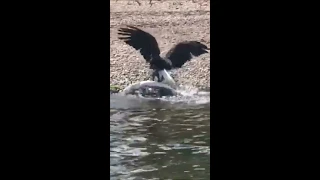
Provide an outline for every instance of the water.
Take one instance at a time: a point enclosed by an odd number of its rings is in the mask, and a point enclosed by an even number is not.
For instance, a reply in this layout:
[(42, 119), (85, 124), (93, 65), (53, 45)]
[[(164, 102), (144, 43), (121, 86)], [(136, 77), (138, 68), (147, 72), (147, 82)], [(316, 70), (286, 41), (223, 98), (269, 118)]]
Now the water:
[(200, 179), (209, 179), (210, 174), (210, 95), (197, 95), (188, 93), (182, 98), (177, 99), (155, 100), (141, 99), (134, 97), (125, 97), (118, 95), (112, 95), (110, 101), (110, 180), (126, 179), (130, 180), (139, 179)]

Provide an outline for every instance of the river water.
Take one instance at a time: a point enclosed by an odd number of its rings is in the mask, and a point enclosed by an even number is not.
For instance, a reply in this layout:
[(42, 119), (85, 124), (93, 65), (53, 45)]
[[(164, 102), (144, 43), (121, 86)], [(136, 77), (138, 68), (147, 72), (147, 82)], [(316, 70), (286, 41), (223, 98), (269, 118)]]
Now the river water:
[(210, 179), (210, 94), (194, 96), (190, 94), (179, 99), (149, 100), (133, 97), (126, 97), (119, 95), (112, 95), (110, 101), (110, 180), (117, 180), (124, 179), (127, 180), (141, 180), (146, 179), (151, 180), (179, 179), (183, 180), (192, 179)]

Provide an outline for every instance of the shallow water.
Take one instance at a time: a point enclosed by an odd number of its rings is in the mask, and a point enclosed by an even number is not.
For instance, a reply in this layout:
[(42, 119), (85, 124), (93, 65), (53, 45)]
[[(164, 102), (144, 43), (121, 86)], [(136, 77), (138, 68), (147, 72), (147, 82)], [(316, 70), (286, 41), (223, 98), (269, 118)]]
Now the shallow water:
[(210, 175), (210, 97), (201, 95), (197, 96), (188, 96), (178, 99), (154, 100), (141, 99), (134, 97), (125, 97), (118, 95), (112, 95), (110, 101), (110, 180), (127, 179), (185, 179), (209, 179)]

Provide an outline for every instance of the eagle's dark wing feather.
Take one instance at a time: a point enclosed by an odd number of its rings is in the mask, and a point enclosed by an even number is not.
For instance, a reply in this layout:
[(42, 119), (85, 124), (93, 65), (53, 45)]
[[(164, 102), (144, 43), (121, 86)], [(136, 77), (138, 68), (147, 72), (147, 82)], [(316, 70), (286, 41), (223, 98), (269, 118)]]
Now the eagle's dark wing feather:
[(151, 58), (154, 57), (158, 57), (160, 54), (160, 50), (157, 42), (155, 38), (150, 34), (137, 28), (132, 26), (128, 26), (127, 28), (120, 28), (118, 34), (123, 36), (119, 37), (119, 39), (124, 40), (124, 42), (131, 46), (137, 50), (140, 50), (141, 55), (145, 58), (147, 62), (150, 62)]
[(167, 58), (171, 61), (172, 65), (172, 68), (179, 68), (188, 61), (192, 59), (192, 55), (195, 56), (199, 56), (203, 54), (208, 53), (209, 48), (205, 45), (197, 41), (186, 41), (179, 43), (172, 48), (166, 55), (166, 59)]

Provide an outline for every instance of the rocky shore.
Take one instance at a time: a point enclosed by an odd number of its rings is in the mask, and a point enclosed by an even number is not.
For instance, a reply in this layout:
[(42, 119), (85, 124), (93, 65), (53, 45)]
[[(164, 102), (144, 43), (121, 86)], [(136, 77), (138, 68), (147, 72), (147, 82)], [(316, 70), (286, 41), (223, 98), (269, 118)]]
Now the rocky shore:
[[(164, 54), (178, 42), (188, 40), (198, 40), (210, 47), (210, 12), (209, 1), (201, 4), (190, 1), (154, 1), (152, 6), (149, 5), (149, 1), (141, 1), (141, 7), (133, 1), (128, 4), (128, 1), (110, 1), (110, 32), (110, 85), (119, 87), (121, 89), (133, 83), (150, 79), (150, 71), (148, 65), (138, 51), (135, 50), (118, 39), (117, 31), (121, 26), (132, 25), (138, 27), (152, 34), (157, 40), (161, 51)], [(178, 84), (188, 85), (203, 88), (210, 88), (210, 54), (206, 54), (189, 61), (181, 68), (173, 71), (172, 75)]]

